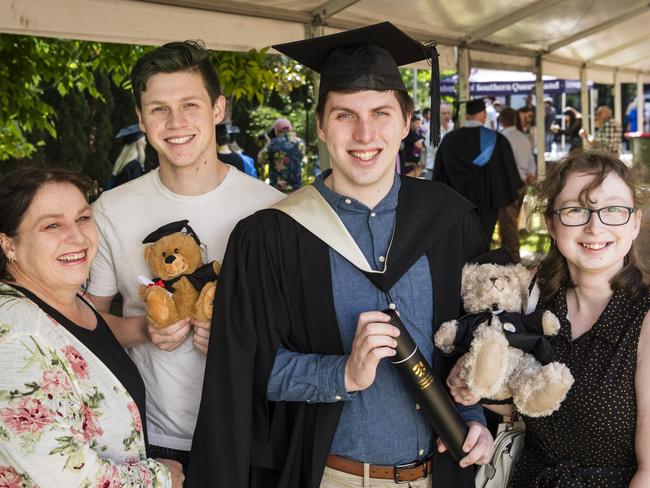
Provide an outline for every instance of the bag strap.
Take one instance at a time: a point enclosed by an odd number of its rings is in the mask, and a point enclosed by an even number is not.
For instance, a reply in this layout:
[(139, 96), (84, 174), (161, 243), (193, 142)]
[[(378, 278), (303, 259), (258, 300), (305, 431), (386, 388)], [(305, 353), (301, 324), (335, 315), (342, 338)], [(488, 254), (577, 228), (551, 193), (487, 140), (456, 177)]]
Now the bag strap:
[(528, 299), (526, 309), (526, 314), (529, 314), (535, 311), (536, 308), (539, 301), (540, 295), (540, 291), (539, 287), (537, 283), (537, 276), (535, 275), (532, 280), (529, 289)]

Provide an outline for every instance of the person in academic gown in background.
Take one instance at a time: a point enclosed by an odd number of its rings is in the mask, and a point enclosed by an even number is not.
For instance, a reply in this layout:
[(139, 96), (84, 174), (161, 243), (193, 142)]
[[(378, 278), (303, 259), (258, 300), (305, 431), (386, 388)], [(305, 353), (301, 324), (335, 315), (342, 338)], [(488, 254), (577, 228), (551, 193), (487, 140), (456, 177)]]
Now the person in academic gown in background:
[(141, 176), (146, 173), (145, 162), (145, 151), (147, 143), (145, 135), (141, 130), (138, 124), (133, 124), (121, 129), (114, 139), (122, 140), (123, 146), (115, 162), (111, 177), (105, 186), (106, 191)]
[(217, 291), (201, 406), (192, 447), (190, 468), (186, 487), (323, 488), (341, 486), (340, 479), (367, 486), (373, 477), (410, 482), (410, 487), (474, 487), (472, 464), (489, 462), (493, 444), (481, 409), (458, 408), (469, 429), (464, 445), (465, 456), (458, 464), (447, 454), (393, 365), (385, 359), (395, 354), (397, 329), (386, 323), (390, 317), (379, 311), (395, 307), (442, 384), (454, 362), (433, 349), (432, 337), (441, 322), (457, 317), (461, 309), (460, 294), (461, 269), (465, 262), (488, 249), (474, 205), (443, 184), (396, 175), (394, 162), (401, 141), (408, 133), (413, 106), (396, 66), (422, 60), (425, 47), (387, 22), (347, 32), (276, 46), (278, 50), (322, 74), (317, 112), (319, 137), (328, 145), (333, 168), (319, 176), (313, 185), (294, 192), (285, 201), (242, 220), (231, 234)]
[(486, 108), (483, 99), (476, 99), (466, 102), (466, 123), (464, 127), (453, 130), (444, 137), (437, 152), (432, 179), (450, 186), (477, 206), (483, 230), (488, 240), (491, 239), (497, 220), (499, 209), (506, 207), (519, 198), (519, 190), (524, 184), (520, 179), (510, 142), (503, 135), (493, 130), (485, 128)]
[(230, 165), (242, 172), (246, 172), (245, 170), (243, 158), (238, 154), (230, 149), (229, 145), (232, 141), (230, 133), (230, 128), (231, 124), (226, 123), (216, 124), (216, 137), (218, 149), (217, 156), (220, 161)]

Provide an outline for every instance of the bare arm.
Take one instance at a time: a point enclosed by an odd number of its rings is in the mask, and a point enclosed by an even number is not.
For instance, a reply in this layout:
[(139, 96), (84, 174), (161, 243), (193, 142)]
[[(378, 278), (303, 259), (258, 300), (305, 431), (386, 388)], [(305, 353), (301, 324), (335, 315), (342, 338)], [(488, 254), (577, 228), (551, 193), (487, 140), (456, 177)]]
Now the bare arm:
[(109, 313), (110, 305), (114, 296), (98, 296), (88, 293), (87, 295), (106, 321), (121, 345), (126, 348), (148, 341), (146, 320), (144, 316), (124, 317), (119, 317)]
[(638, 468), (629, 488), (638, 488), (650, 486), (650, 387), (648, 383), (650, 379), (650, 313), (649, 311), (644, 320), (639, 339), (635, 384), (637, 407), (637, 420), (635, 442)]

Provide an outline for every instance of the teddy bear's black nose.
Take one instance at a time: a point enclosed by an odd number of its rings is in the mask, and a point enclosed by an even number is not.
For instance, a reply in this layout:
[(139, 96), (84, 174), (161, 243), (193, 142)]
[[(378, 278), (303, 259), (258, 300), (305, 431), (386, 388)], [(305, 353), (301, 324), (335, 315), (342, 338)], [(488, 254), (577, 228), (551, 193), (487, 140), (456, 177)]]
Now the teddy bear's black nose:
[(176, 256), (174, 255), (168, 255), (165, 259), (165, 264), (172, 264), (176, 258)]
[(490, 280), (493, 284), (493, 286), (496, 282), (498, 278), (493, 277), (488, 279), (490, 279)]

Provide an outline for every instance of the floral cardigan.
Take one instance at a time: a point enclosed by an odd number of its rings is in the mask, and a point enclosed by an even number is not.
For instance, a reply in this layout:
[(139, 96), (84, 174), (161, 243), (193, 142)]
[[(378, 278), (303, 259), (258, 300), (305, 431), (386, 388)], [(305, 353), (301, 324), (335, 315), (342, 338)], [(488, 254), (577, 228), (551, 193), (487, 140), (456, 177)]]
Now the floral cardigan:
[(130, 395), (108, 368), (88, 349), (61, 325), (42, 311), (38, 306), (6, 285), (0, 283), (0, 292), (11, 292), (17, 296), (0, 295), (0, 486), (12, 488), (50, 487), (61, 488), (75, 487), (92, 488), (144, 487), (171, 488), (171, 479), (168, 469), (156, 460), (146, 458), (144, 438), (139, 410)]

